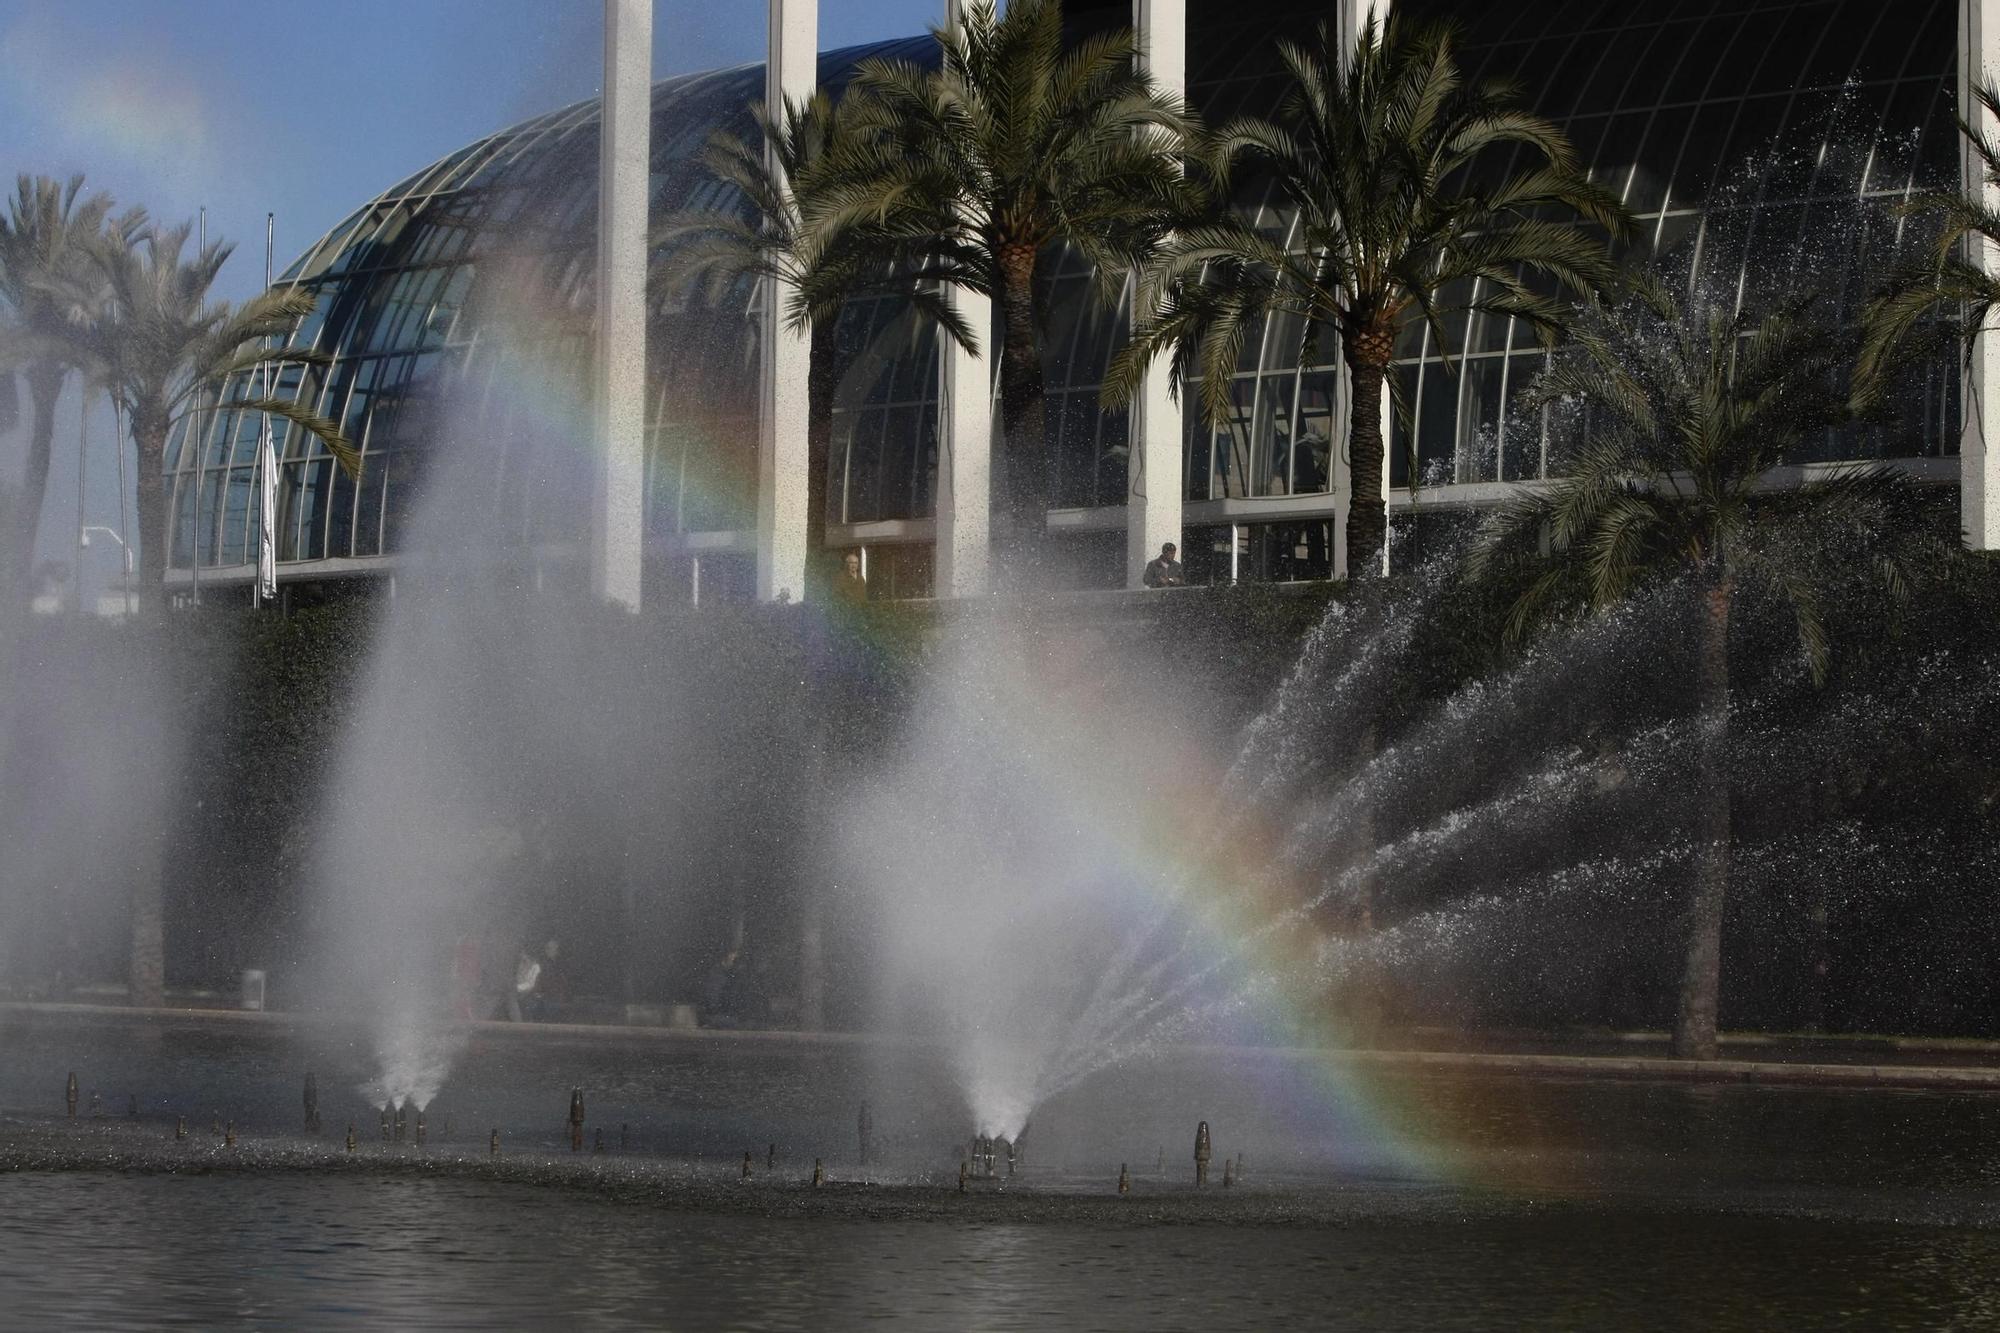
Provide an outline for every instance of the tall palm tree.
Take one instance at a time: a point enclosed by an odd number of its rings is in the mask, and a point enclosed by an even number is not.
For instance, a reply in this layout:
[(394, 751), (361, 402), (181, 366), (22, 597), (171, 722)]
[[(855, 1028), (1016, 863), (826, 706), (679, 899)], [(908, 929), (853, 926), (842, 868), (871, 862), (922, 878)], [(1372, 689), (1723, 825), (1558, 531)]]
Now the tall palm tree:
[[(238, 306), (206, 299), (209, 289), (234, 246), (218, 240), (183, 258), (191, 228), (185, 224), (169, 229), (150, 228), (134, 245), (99, 245), (93, 255), (109, 301), (81, 335), (96, 378), (100, 378), (126, 417), (136, 459), (142, 614), (156, 618), (164, 604), (167, 512), (164, 452), (174, 424), (199, 405), (204, 394), (231, 376), (282, 365), (324, 363), (324, 355), (281, 343), (312, 306), (312, 297), (292, 289), (271, 289)], [(135, 1006), (158, 1006), (164, 998), (161, 864), (140, 868), (133, 878), (129, 997)], [(293, 401), (263, 395), (231, 404), (239, 410), (277, 416), (318, 437), (351, 476), (359, 477), (359, 455), (334, 422)], [(161, 850), (159, 831), (140, 831), (156, 856)]]
[[(127, 423), (137, 462), (137, 500), (142, 610), (155, 614), (164, 604), (166, 510), (165, 449), (174, 424), (199, 406), (203, 395), (231, 376), (291, 364), (325, 364), (323, 353), (283, 345), (296, 323), (313, 309), (311, 295), (291, 288), (274, 288), (239, 305), (207, 299), (217, 272), (233, 251), (233, 243), (218, 240), (183, 258), (192, 227), (186, 223), (169, 229), (149, 228), (134, 245), (102, 245), (95, 248), (96, 267), (109, 301), (81, 338)], [(350, 477), (359, 477), (360, 457), (334, 421), (288, 399), (263, 395), (229, 404), (238, 410), (276, 416), (319, 438)]]
[[(1929, 253), (1896, 268), (1865, 313), (1863, 338), (1855, 369), (1856, 396), (1869, 403), (1882, 401), (1900, 370), (1934, 351), (1949, 334), (1963, 337), (1969, 358), (1973, 341), (1986, 330), (2000, 302), (2000, 276), (1983, 267), (1978, 251), (1990, 247), (2000, 251), (2000, 214), (1979, 198), (1946, 189), (1917, 192), (1897, 209), (1903, 216), (1934, 215), (1940, 225)], [(1985, 186), (2000, 186), (2000, 146), (1961, 116), (1958, 121), (1961, 135), (1977, 156)], [(1989, 115), (2000, 117), (2000, 89), (1992, 84), (1974, 84), (1972, 94)]]
[(0, 222), (0, 300), (7, 308), (0, 373), (11, 399), (16, 366), (26, 384), (31, 411), (27, 453), (20, 487), (8, 512), (0, 513), (0, 596), (10, 600), (19, 595), (29, 571), (51, 463), (56, 406), (70, 373), (83, 359), (77, 315), (102, 296), (92, 259), (97, 246), (128, 244), (144, 224), (143, 211), (132, 210), (113, 218), (111, 197), (101, 192), (83, 195), (84, 177), (76, 174), (66, 182), (23, 174)]
[(826, 177), (828, 163), (848, 135), (842, 106), (822, 91), (800, 101), (787, 100), (781, 116), (773, 118), (761, 102), (750, 108), (760, 133), (754, 143), (724, 131), (712, 136), (702, 160), (713, 177), (736, 191), (735, 208), (680, 211), (664, 220), (654, 233), (654, 279), (675, 288), (703, 284), (712, 303), (744, 279), (772, 279), (783, 289), (789, 326), (809, 329), (808, 405), (807, 582), (812, 597), (825, 589), (824, 555), (834, 399), (848, 362), (835, 332), (840, 310), (849, 299), (865, 293), (898, 295), (960, 344), (977, 351), (973, 332), (931, 276), (921, 257), (880, 226), (856, 218), (841, 226), (816, 231), (805, 222)]
[(1761, 483), (1797, 444), (1843, 418), (1849, 346), (1816, 318), (1809, 301), (1792, 301), (1754, 322), (1730, 297), (1684, 309), (1662, 280), (1641, 273), (1624, 303), (1592, 302), (1572, 331), (1573, 345), (1530, 385), (1519, 405), (1523, 412), (1550, 410), (1553, 483), (1523, 488), (1482, 526), (1468, 566), (1476, 579), (1519, 565), (1529, 577), (1508, 618), (1508, 636), (1518, 639), (1563, 607), (1606, 608), (1642, 589), (1677, 581), (1695, 596), (1700, 825), (1673, 1045), (1683, 1057), (1715, 1057), (1723, 918), (1730, 872), (1732, 810), (1729, 777), (1732, 615), (1740, 598), (1755, 590), (1790, 605), (1801, 651), (1816, 680), (1823, 678), (1829, 649), (1819, 610), (1831, 580), (1854, 568), (1855, 552), (1872, 553), (1868, 571), (1899, 593), (1906, 589), (1924, 542), (1896, 543), (1916, 499), (1901, 474), (1875, 467), (1844, 467), (1795, 491), (1762, 493)]
[[(1220, 425), (1230, 413), (1230, 381), (1246, 337), (1273, 311), (1300, 319), (1303, 355), (1311, 355), (1322, 326), (1336, 334), (1351, 381), (1349, 439), (1352, 479), (1346, 546), (1351, 577), (1378, 569), (1386, 538), (1382, 394), (1399, 334), (1411, 318), (1426, 321), (1449, 356), (1443, 316), (1454, 309), (1520, 318), (1548, 344), (1560, 328), (1560, 307), (1545, 294), (1551, 286), (1589, 293), (1612, 275), (1604, 235), (1579, 224), (1619, 233), (1627, 220), (1617, 197), (1583, 179), (1570, 144), (1557, 127), (1522, 110), (1510, 85), (1467, 83), (1457, 66), (1453, 28), (1394, 19), (1380, 32), (1371, 18), (1351, 52), (1341, 50), (1334, 28), (1322, 24), (1312, 45), (1279, 44), (1290, 86), (1275, 123), (1247, 119), (1217, 131), (1218, 140), (1243, 166), (1270, 175), (1298, 222), (1290, 239), (1236, 215), (1177, 232), (1146, 271), (1134, 337), (1107, 377), (1107, 398), (1129, 398), (1152, 359), (1169, 352), (1176, 386), (1198, 383), (1205, 415)], [(1493, 172), (1510, 154), (1529, 164), (1511, 175)]]
[(1065, 47), (1061, 0), (1012, 0), (1002, 18), (990, 0), (973, 0), (955, 26), (932, 30), (942, 58), (935, 72), (901, 61), (865, 60), (855, 74), (854, 144), (807, 220), (823, 231), (866, 223), (923, 250), (925, 268), (953, 286), (994, 299), (1001, 329), (1000, 400), (1005, 480), (997, 535), (1013, 564), (1032, 570), (1042, 544), (1050, 469), (1037, 303), (1038, 279), (1052, 247), (1068, 243), (1095, 267), (1099, 297), (1119, 300), (1131, 269), (1147, 260), (1189, 206), (1183, 160), (1188, 123), (1178, 102), (1160, 92), (1140, 67), (1130, 29), (1099, 33)]

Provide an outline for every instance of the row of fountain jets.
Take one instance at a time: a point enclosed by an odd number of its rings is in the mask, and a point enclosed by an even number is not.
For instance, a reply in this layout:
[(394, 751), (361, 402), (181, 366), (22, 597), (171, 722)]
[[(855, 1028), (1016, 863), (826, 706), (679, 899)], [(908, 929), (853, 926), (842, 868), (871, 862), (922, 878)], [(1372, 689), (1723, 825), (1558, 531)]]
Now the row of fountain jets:
[[(1028, 1125), (1014, 1137), (975, 1135), (959, 1162), (958, 1189), (963, 1194), (973, 1179), (1000, 1179), (999, 1164), (1004, 1160), (1006, 1178), (1012, 1178), (1024, 1159)], [(411, 1101), (386, 1101), (380, 1109), (379, 1127), (381, 1142), (401, 1144), (412, 1139)], [(582, 1152), (587, 1111), (581, 1086), (571, 1089), (567, 1120), (571, 1152)], [(1204, 1120), (1197, 1127), (1194, 1152), (1196, 1187), (1206, 1186), (1213, 1154), (1211, 1130)], [(316, 1136), (322, 1132), (316, 1076), (310, 1070), (304, 1076), (303, 1099), (305, 1133)], [(873, 1127), (870, 1107), (862, 1102), (857, 1123), (862, 1164), (867, 1164), (873, 1156)], [(76, 1119), (81, 1095), (77, 1075), (71, 1070), (66, 1081), (65, 1100), (68, 1118)], [(414, 1110), (414, 1144), (427, 1143), (427, 1109), (418, 1105)], [(1241, 1154), (1225, 1159), (1223, 1187), (1232, 1187), (1241, 1176)], [(212, 1131), (223, 1136), (226, 1147), (235, 1145), (234, 1120), (224, 1127), (218, 1119)], [(1121, 1196), (1130, 1193), (1129, 1164), (1121, 1163), (1117, 1188)], [(811, 1184), (817, 1188), (825, 1183), (823, 1159), (815, 1157)], [(93, 1119), (102, 1115), (102, 1097), (92, 1089), (88, 1112)], [(753, 1153), (746, 1149), (742, 1159), (742, 1176), (747, 1180), (753, 1173)], [(359, 1147), (354, 1125), (347, 1126), (345, 1149), (351, 1153)], [(490, 1130), (489, 1155), (497, 1155), (501, 1144), (498, 1127)], [(629, 1124), (620, 1123), (619, 1151), (629, 1150)], [(775, 1142), (767, 1147), (766, 1170), (775, 1169), (777, 1151)], [(176, 1140), (187, 1139), (185, 1115), (177, 1117)], [(605, 1151), (602, 1127), (595, 1131), (593, 1152)], [(136, 1093), (128, 1098), (128, 1118), (138, 1117)], [(1164, 1174), (1164, 1148), (1158, 1168)], [(444, 1130), (449, 1138), (451, 1129), (448, 1116)]]

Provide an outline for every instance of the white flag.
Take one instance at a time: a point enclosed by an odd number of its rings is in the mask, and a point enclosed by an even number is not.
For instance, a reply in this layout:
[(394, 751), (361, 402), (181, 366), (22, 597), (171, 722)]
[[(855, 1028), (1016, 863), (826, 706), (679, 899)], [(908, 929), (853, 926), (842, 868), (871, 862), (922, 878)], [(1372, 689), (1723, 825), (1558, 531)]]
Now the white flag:
[(260, 596), (265, 599), (273, 599), (277, 595), (275, 541), (276, 507), (276, 460), (269, 418), (264, 417), (259, 443), (260, 505), (260, 532), (257, 576)]

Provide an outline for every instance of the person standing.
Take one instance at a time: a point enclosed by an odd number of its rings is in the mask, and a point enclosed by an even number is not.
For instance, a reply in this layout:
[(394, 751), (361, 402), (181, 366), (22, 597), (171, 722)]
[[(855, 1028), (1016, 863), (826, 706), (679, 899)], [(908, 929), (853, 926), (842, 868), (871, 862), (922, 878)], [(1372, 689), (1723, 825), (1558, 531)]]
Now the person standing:
[(1174, 587), (1185, 586), (1184, 568), (1177, 558), (1177, 545), (1171, 542), (1163, 543), (1160, 555), (1146, 566), (1142, 578), (1143, 585), (1148, 588)]
[(835, 600), (851, 604), (865, 603), (868, 599), (868, 586), (862, 571), (861, 555), (856, 551), (848, 551), (844, 556), (841, 569), (834, 586)]

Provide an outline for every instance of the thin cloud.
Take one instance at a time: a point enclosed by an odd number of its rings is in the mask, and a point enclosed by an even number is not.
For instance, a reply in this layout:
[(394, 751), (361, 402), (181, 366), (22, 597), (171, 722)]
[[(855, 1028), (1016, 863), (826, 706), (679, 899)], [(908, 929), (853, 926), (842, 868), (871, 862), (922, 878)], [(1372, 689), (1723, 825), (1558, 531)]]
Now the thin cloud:
[(130, 33), (110, 33), (67, 25), (45, 12), (18, 20), (0, 32), (0, 97), (13, 103), (17, 129), (31, 151), (48, 159), (45, 169), (58, 171), (113, 162), (169, 179), (213, 171), (218, 164), (215, 118), (201, 93), (201, 81), (160, 42), (135, 43)]

